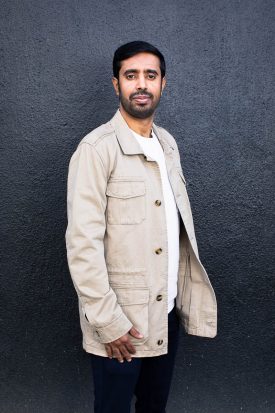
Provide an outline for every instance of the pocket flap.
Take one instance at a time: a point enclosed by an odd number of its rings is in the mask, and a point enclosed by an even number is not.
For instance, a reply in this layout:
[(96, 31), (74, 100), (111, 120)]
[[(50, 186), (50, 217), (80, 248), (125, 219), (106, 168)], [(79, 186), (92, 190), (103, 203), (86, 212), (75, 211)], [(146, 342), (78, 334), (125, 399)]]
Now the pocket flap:
[(147, 289), (120, 288), (116, 288), (115, 291), (115, 295), (116, 293), (118, 303), (122, 305), (148, 304), (149, 300), (149, 290)]
[(118, 198), (129, 198), (141, 196), (145, 194), (145, 183), (141, 181), (112, 181), (108, 183), (106, 193), (107, 196)]

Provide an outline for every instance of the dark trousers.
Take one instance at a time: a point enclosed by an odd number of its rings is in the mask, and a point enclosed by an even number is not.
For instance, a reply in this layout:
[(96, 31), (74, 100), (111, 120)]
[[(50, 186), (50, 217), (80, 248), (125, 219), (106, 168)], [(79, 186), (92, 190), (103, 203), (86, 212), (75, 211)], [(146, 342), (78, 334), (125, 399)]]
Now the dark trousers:
[(130, 413), (131, 407), (131, 401), (134, 394), (136, 395), (135, 413), (165, 413), (174, 365), (176, 352), (178, 344), (179, 322), (174, 308), (168, 315), (168, 353), (164, 355), (153, 357), (137, 358), (133, 358), (131, 362), (124, 361), (123, 363), (119, 363), (116, 359), (110, 359), (106, 357), (91, 355), (95, 394), (94, 413)]

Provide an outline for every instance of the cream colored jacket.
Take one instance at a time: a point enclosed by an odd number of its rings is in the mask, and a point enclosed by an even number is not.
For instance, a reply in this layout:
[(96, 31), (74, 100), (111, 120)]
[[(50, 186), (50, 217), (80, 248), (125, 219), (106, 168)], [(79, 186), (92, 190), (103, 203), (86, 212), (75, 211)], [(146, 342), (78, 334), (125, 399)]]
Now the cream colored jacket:
[[(136, 348), (136, 357), (156, 356), (167, 352), (167, 322), (168, 266), (167, 237), (164, 204), (160, 173), (157, 162), (145, 156), (118, 109), (112, 120), (91, 132), (81, 141), (70, 162), (68, 178), (68, 225), (66, 233), (67, 256), (71, 276), (79, 299), (80, 321), (83, 334), (83, 347), (88, 352), (99, 355), (106, 356), (104, 343), (110, 342), (127, 333), (133, 325), (144, 335), (143, 339), (130, 338)], [(200, 336), (211, 337), (216, 336), (217, 308), (215, 296), (206, 272), (199, 258), (190, 206), (176, 142), (166, 130), (155, 125), (153, 129), (161, 144), (164, 151), (168, 174), (181, 218), (180, 233), (180, 256), (176, 305), (179, 317), (187, 333)]]

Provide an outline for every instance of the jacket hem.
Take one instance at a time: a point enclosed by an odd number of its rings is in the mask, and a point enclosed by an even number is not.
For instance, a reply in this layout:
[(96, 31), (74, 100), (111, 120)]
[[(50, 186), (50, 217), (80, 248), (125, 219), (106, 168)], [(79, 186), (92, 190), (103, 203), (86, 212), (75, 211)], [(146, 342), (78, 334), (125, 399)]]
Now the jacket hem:
[[(136, 358), (151, 357), (160, 356), (166, 354), (167, 354), (167, 345), (160, 350), (150, 350), (152, 349), (146, 350), (138, 350), (136, 347), (136, 353), (131, 357)], [(89, 345), (84, 342), (83, 343), (83, 349), (88, 353), (104, 357), (107, 357), (107, 353), (106, 353), (105, 349), (100, 349), (97, 347), (90, 345)]]
[(212, 330), (213, 329), (208, 329), (202, 328), (204, 329), (196, 328), (185, 328), (187, 334), (192, 335), (203, 337), (212, 338), (216, 337), (217, 333), (217, 331), (216, 329)]

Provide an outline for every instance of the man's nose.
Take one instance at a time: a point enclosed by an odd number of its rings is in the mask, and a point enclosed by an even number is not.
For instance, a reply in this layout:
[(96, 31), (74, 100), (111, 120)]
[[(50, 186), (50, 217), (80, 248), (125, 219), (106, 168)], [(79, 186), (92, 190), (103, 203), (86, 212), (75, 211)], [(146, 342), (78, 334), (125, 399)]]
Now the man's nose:
[(146, 79), (144, 76), (140, 76), (138, 77), (137, 86), (136, 84), (137, 89), (145, 89), (147, 88), (147, 84)]

